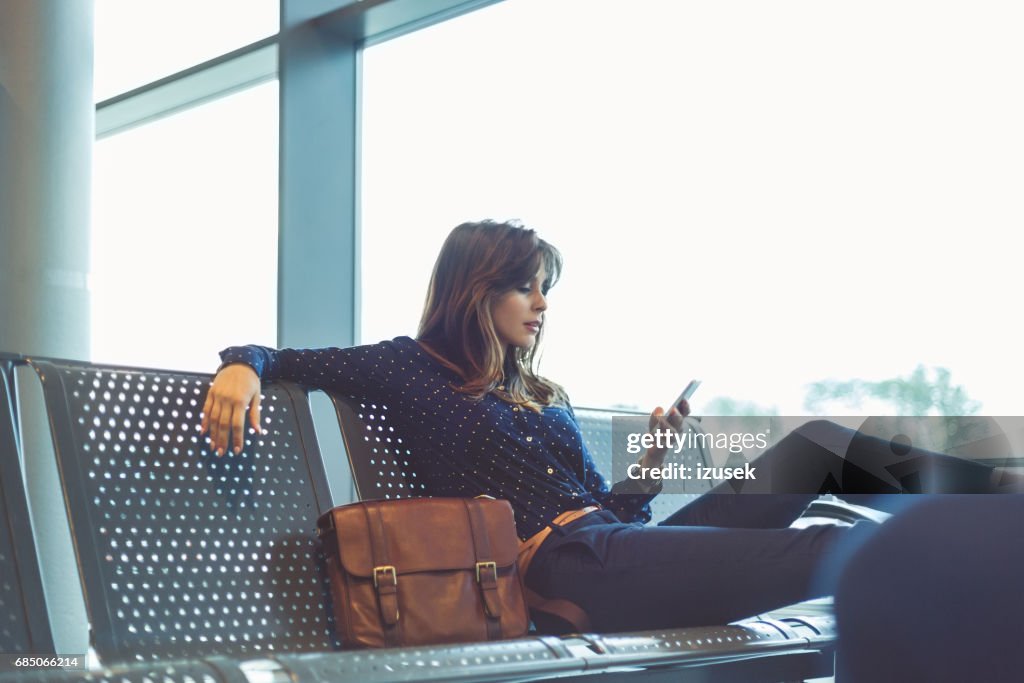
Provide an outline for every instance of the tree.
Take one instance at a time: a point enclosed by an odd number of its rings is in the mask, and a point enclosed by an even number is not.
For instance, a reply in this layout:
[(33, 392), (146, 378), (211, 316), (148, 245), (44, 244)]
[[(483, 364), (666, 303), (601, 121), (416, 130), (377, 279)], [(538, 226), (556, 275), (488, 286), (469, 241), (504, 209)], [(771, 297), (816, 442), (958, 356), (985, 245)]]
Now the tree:
[(982, 404), (969, 398), (963, 386), (951, 384), (951, 372), (945, 368), (927, 368), (919, 364), (909, 376), (873, 382), (857, 379), (844, 381), (824, 380), (811, 384), (803, 406), (816, 415), (824, 412), (825, 404), (831, 401), (838, 401), (850, 407), (858, 408), (866, 397), (891, 403), (896, 414), (910, 416), (943, 415), (974, 415)]
[(714, 416), (778, 416), (778, 410), (775, 406), (768, 408), (751, 401), (742, 401), (728, 397), (719, 396), (707, 402), (702, 412), (703, 415)]

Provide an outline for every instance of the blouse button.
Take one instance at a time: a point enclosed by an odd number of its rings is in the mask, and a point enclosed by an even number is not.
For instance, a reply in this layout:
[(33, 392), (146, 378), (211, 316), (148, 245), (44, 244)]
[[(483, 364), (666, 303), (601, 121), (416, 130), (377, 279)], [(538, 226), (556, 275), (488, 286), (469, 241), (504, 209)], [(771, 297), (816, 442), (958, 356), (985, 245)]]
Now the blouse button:
[(518, 412), (520, 410), (518, 406), (514, 406), (516, 407), (513, 407), (513, 412)]
[(528, 442), (532, 442), (533, 438), (532, 436), (527, 436), (525, 440)]
[(504, 385), (500, 385), (496, 387), (498, 388), (496, 389), (503, 391), (505, 390), (505, 386)]
[(550, 476), (550, 474), (554, 474), (554, 472), (553, 468), (549, 467), (547, 468), (547, 472)]

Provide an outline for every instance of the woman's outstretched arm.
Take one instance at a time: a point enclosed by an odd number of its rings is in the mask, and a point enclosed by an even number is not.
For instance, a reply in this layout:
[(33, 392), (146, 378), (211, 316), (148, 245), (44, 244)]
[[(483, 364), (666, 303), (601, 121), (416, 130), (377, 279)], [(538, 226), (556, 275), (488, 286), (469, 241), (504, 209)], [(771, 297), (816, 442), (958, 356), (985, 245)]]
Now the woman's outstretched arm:
[(323, 389), (357, 397), (387, 401), (407, 378), (410, 354), (415, 351), (413, 340), (405, 338), (375, 344), (348, 348), (276, 349), (255, 345), (230, 347), (221, 352), (222, 364), (215, 377), (204, 404), (201, 432), (210, 434), (211, 449), (222, 455), (231, 447), (237, 454), (242, 449), (246, 409), (250, 410), (249, 421), (254, 430), (260, 431), (260, 390), (262, 381), (280, 379), (293, 381), (309, 387)]

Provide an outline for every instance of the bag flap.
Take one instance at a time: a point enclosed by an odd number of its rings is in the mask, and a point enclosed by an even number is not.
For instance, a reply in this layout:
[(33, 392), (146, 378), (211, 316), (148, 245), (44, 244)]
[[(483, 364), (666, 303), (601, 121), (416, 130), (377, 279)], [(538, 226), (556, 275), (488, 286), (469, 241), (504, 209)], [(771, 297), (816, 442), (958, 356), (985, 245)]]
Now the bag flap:
[(369, 501), (336, 507), (326, 514), (332, 517), (340, 559), (346, 571), (359, 577), (371, 577), (374, 562), (366, 506), (375, 506), (379, 508), (384, 528), (389, 564), (394, 565), (399, 575), (420, 572), (475, 568), (476, 558), (466, 502), (480, 503), (491, 548), (491, 557), (480, 557), (481, 561), (495, 561), (498, 567), (509, 567), (516, 562), (519, 544), (511, 505), (506, 500), (446, 498), (410, 498), (382, 501)]

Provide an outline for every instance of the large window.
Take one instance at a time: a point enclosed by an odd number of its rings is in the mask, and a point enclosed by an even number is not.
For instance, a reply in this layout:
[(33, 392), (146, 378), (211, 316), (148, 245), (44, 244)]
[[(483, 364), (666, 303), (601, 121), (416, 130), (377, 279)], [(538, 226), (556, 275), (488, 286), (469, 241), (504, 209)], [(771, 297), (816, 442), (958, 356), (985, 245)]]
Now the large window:
[(99, 141), (95, 149), (93, 240), (92, 245), (92, 345), (94, 361), (211, 371), (218, 365), (217, 350), (238, 343), (276, 344), (277, 300), (278, 86), (276, 80)]
[[(1024, 221), (1019, 189), (1024, 178), (1024, 95), (1017, 84), (1024, 69), (1024, 9), (1012, 2), (788, 2), (644, 0), (623, 13), (620, 3), (585, 0), (511, 0), (365, 50), (362, 157), (363, 341), (414, 333), (433, 258), (448, 230), (463, 220), (520, 218), (564, 251), (567, 267), (551, 298), (543, 373), (565, 384), (577, 404), (650, 408), (671, 399), (691, 376), (705, 380), (694, 407), (798, 413), (908, 410), (871, 392), (887, 379), (917, 377), (923, 386), (960, 385), (972, 400), (963, 407), (995, 414), (1016, 413), (1016, 316), (1007, 309), (1007, 292), (1015, 292), (1019, 257), (1008, 240)], [(866, 390), (860, 408), (835, 401), (806, 404), (814, 383), (859, 381), (820, 386), (842, 395), (853, 386)]]

